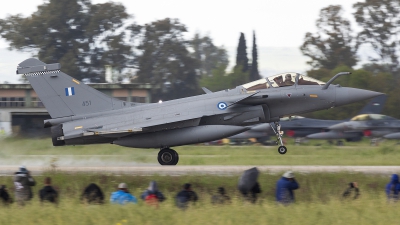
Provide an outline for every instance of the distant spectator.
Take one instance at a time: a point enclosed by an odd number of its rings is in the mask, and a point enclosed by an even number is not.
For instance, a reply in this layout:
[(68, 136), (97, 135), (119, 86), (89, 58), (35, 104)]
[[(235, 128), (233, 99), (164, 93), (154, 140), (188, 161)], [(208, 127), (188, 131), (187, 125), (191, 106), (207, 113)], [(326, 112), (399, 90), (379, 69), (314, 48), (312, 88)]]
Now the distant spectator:
[(211, 197), (211, 203), (214, 204), (226, 204), (231, 203), (230, 197), (226, 194), (225, 189), (223, 187), (219, 187), (216, 194)]
[(40, 200), (43, 204), (43, 202), (58, 203), (58, 192), (52, 187), (51, 183), (51, 179), (50, 177), (46, 177), (44, 183), (45, 186), (39, 191)]
[(292, 171), (287, 171), (289, 172), (284, 173), (280, 180), (278, 180), (276, 187), (276, 201), (280, 203), (287, 204), (293, 203), (295, 200), (294, 193), (293, 191), (299, 188), (299, 186), (297, 182), (294, 177), (295, 177)]
[(254, 204), (257, 200), (258, 198), (257, 194), (260, 194), (261, 192), (261, 188), (258, 182), (256, 182), (253, 186), (249, 191), (250, 192), (241, 192), (245, 199), (246, 200), (247, 200)]
[(118, 191), (112, 193), (110, 199), (111, 203), (121, 204), (122, 205), (128, 203), (132, 203), (136, 204), (137, 202), (137, 201), (136, 197), (129, 193), (127, 184), (123, 183), (120, 183), (118, 186)]
[(7, 205), (12, 203), (13, 202), (12, 199), (9, 194), (7, 189), (5, 185), (1, 185), (0, 190), (0, 198), (4, 205)]
[(99, 186), (94, 183), (91, 183), (85, 188), (81, 196), (81, 200), (86, 203), (91, 204), (103, 204), (104, 202), (104, 195), (102, 191)]
[(397, 201), (399, 199), (400, 185), (399, 180), (399, 176), (396, 174), (392, 174), (391, 180), (386, 186), (386, 194), (389, 200)]
[(350, 197), (352, 192), (354, 191), (355, 194), (354, 195), (353, 199), (357, 199), (358, 198), (360, 194), (359, 192), (358, 183), (356, 182), (352, 182), (348, 184), (349, 186), (344, 192), (342, 196), (344, 197), (342, 198), (346, 198)]
[(15, 173), (14, 179), (15, 193), (16, 201), (17, 201), (19, 205), (24, 205), (26, 201), (28, 201), (33, 198), (33, 194), (31, 189), (32, 188), (30, 187), (35, 185), (35, 180), (30, 176), (30, 172), (27, 170), (25, 166), (20, 166), (19, 171)]
[(151, 181), (147, 190), (146, 190), (142, 193), (141, 198), (143, 200), (148, 204), (158, 206), (158, 203), (164, 201), (165, 199), (164, 195), (158, 189), (157, 184), (155, 181)]
[(182, 209), (186, 209), (188, 206), (190, 201), (191, 202), (195, 202), (198, 200), (198, 196), (197, 195), (191, 188), (191, 184), (187, 183), (183, 185), (183, 190), (178, 193), (176, 197), (176, 203), (178, 207)]
[(261, 192), (261, 188), (258, 182), (256, 182), (252, 189), (250, 191), (250, 200), (253, 204), (254, 203), (257, 201), (257, 194), (260, 194)]

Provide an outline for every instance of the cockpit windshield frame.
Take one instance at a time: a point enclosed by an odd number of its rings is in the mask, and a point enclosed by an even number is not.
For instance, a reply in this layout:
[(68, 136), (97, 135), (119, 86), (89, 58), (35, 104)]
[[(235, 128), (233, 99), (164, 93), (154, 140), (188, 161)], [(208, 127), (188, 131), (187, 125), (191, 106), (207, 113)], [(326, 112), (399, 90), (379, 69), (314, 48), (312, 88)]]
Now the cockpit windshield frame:
[(358, 115), (352, 118), (351, 121), (363, 121), (380, 120), (395, 120), (395, 118), (388, 116), (380, 114), (360, 114), (362, 115)]
[(298, 85), (321, 85), (319, 86), (325, 85), (325, 82), (323, 82), (313, 78), (307, 76), (292, 72), (287, 72), (289, 73), (284, 73), (264, 78), (242, 85), (242, 87), (246, 89), (246, 91), (254, 91), (262, 89), (275, 88), (291, 86)]

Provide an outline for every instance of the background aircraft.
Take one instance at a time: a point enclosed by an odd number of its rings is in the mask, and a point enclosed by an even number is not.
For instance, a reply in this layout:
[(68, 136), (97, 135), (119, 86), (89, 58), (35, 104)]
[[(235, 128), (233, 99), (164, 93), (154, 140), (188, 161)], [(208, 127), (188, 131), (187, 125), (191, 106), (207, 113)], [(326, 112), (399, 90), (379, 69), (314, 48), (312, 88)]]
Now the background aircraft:
[(343, 87), (331, 84), (338, 76), (350, 74), (346, 72), (337, 74), (326, 83), (295, 73), (280, 74), (273, 77), (265, 78), (231, 89), (215, 92), (204, 89), (206, 94), (159, 103), (141, 104), (118, 100), (104, 94), (61, 72), (60, 64), (46, 64), (34, 58), (30, 58), (20, 63), (17, 69), (17, 74), (24, 74), (45, 106), (52, 118), (44, 121), (44, 127), (51, 127), (53, 146), (89, 144), (110, 143), (122, 146), (138, 148), (161, 148), (157, 158), (161, 165), (176, 165), (180, 159), (178, 153), (169, 147), (212, 141), (234, 135), (249, 129), (252, 124), (273, 122), (280, 145), (277, 150), (284, 155), (288, 149), (282, 143), (279, 119), (285, 116), (330, 108), (371, 98), (381, 95), (381, 93), (359, 89)]
[[(389, 116), (378, 114), (363, 114), (353, 117), (350, 121), (339, 123), (328, 128), (332, 131), (326, 133), (335, 133), (340, 135), (336, 136), (333, 136), (329, 139), (339, 139), (341, 135), (358, 135), (373, 138), (380, 138), (382, 137), (390, 139), (395, 139), (396, 135), (400, 132), (400, 120), (394, 118)], [(322, 134), (315, 134), (318, 135), (324, 135)]]
[[(333, 132), (329, 133), (329, 127), (349, 120), (326, 120), (307, 118), (299, 116), (292, 116), (280, 119), (281, 129), (287, 136), (297, 138), (303, 138), (309, 135), (317, 134), (321, 136), (329, 134), (336, 135), (337, 139), (341, 139), (343, 138), (349, 141), (356, 141), (361, 139), (363, 133), (352, 133), (344, 134), (340, 132), (337, 133)], [(257, 125), (253, 125), (251, 129), (242, 133), (229, 137), (229, 139), (244, 139), (255, 138), (261, 143), (265, 143), (269, 138), (267, 137), (275, 135), (274, 131), (269, 124), (259, 124)], [(361, 109), (358, 115), (369, 113), (373, 113), (376, 114), (382, 112), (387, 97), (386, 95), (382, 95), (374, 98), (366, 105)], [(319, 139), (325, 139), (323, 138), (316, 138)]]

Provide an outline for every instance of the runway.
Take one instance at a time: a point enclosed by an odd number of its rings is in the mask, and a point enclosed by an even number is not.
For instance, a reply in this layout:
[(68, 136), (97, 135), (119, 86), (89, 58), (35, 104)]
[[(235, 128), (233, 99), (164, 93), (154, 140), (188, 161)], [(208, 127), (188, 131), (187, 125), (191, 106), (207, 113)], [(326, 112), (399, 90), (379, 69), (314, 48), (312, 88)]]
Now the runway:
[[(255, 166), (215, 166), (126, 166), (122, 167), (110, 166), (60, 166), (55, 168), (36, 166), (32, 166), (27, 168), (33, 175), (39, 175), (44, 172), (53, 170), (61, 172), (74, 173), (91, 173), (114, 174), (148, 175), (169, 175), (173, 176), (188, 175), (234, 175), (242, 173), (245, 170)], [(317, 173), (326, 172), (331, 173), (344, 172), (348, 172), (372, 174), (385, 174), (400, 173), (400, 166), (316, 166), (296, 166), (274, 165), (272, 166), (256, 166), (261, 172), (274, 174), (281, 173), (288, 170), (292, 170), (296, 173)], [(9, 166), (0, 166), (0, 175), (4, 176), (11, 175), (18, 170), (19, 165)]]

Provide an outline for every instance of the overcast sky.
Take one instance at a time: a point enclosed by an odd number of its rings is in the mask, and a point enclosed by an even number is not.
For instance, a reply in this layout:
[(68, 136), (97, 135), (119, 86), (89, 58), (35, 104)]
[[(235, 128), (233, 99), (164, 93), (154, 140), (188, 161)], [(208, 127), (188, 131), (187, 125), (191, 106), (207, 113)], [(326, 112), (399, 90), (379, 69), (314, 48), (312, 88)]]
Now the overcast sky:
[[(135, 21), (140, 24), (149, 23), (158, 19), (171, 18), (178, 18), (182, 23), (186, 25), (189, 31), (188, 36), (192, 36), (196, 31), (202, 34), (207, 34), (213, 38), (215, 45), (222, 46), (232, 49), (237, 45), (240, 32), (245, 32), (248, 47), (251, 46), (251, 39), (252, 31), (255, 30), (257, 38), (258, 47), (289, 47), (298, 49), (303, 42), (305, 32), (315, 32), (315, 22), (319, 16), (320, 9), (329, 5), (336, 4), (342, 5), (345, 10), (344, 16), (353, 22), (351, 14), (353, 11), (352, 6), (358, 0), (304, 0), (300, 1), (292, 0), (250, 0), (242, 1), (220, 0), (201, 0), (197, 1), (179, 0), (147, 0), (143, 1), (127, 0), (118, 0), (114, 2), (121, 2), (127, 9), (128, 13), (134, 15)], [(0, 7), (0, 18), (4, 18), (9, 14), (15, 14), (20, 13), (27, 16), (36, 11), (36, 7), (41, 4), (44, 0), (11, 0), (4, 4)], [(7, 48), (7, 43), (0, 39), (0, 48)], [(308, 67), (305, 63), (306, 59), (302, 58), (300, 64), (303, 66), (303, 70)], [(92, 0), (93, 4), (108, 2), (105, 0)], [(0, 82), (2, 82), (2, 70), (0, 67)], [(302, 57), (300, 51), (294, 50), (296, 54)], [(260, 64), (260, 67), (265, 67), (265, 65)], [(4, 54), (0, 60), (4, 59)], [(231, 51), (231, 59), (233, 59)]]

